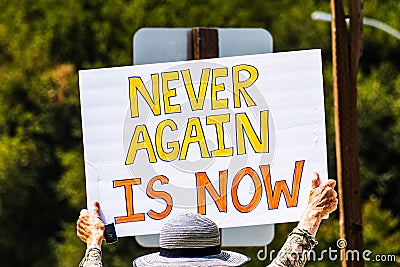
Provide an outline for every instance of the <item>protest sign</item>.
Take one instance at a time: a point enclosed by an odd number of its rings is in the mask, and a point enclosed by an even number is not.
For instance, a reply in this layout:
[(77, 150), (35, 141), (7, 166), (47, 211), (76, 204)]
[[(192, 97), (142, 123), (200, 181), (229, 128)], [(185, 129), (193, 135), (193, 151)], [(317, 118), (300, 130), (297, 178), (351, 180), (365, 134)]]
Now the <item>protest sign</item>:
[(159, 233), (164, 221), (178, 214), (192, 212), (203, 214), (215, 221), (221, 228), (297, 221), (306, 206), (313, 172), (318, 170), (323, 180), (327, 179), (327, 169), (325, 125), (321, 57), (320, 50), (302, 51), (144, 65), (79, 71), (81, 100), (85, 165), (88, 204), (98, 200), (101, 205), (103, 220), (107, 223), (114, 223), (118, 236), (141, 235)]

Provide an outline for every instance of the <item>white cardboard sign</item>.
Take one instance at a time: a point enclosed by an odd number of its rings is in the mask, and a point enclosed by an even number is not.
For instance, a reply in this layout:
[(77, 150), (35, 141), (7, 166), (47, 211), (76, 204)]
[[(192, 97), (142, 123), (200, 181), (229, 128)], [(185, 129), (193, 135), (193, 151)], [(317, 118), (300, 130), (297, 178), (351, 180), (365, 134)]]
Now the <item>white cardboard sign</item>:
[(313, 172), (318, 170), (323, 180), (327, 180), (327, 161), (321, 55), (320, 50), (302, 51), (144, 65), (79, 71), (88, 206), (95, 201), (100, 201), (103, 220), (108, 224), (114, 222), (118, 236), (157, 234), (166, 220), (180, 213), (196, 213), (203, 214), (215, 221), (220, 228), (298, 221), (306, 206)]

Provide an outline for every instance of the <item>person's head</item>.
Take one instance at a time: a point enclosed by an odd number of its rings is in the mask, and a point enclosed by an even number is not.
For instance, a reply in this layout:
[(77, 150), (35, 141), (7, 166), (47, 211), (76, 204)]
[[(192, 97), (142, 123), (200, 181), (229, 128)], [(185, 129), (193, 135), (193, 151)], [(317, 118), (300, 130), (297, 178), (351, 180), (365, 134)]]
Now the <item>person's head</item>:
[(140, 267), (146, 267), (155, 266), (160, 267), (175, 266), (241, 266), (250, 261), (250, 258), (242, 254), (230, 251), (221, 250), (221, 243), (220, 232), (216, 224), (212, 221), (204, 216), (196, 214), (184, 214), (167, 221), (161, 230), (160, 237), (160, 252), (146, 255), (138, 258), (133, 262), (133, 266)]

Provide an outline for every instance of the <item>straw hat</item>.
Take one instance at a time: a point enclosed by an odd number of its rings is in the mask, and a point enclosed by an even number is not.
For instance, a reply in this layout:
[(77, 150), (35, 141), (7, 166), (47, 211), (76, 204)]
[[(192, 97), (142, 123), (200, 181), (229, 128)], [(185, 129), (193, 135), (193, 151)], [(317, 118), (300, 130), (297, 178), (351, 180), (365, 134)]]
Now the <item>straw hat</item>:
[(137, 258), (133, 263), (133, 267), (148, 267), (152, 266), (156, 267), (183, 266), (241, 266), (250, 261), (250, 258), (242, 254), (230, 251), (221, 250), (220, 246), (221, 242), (219, 229), (215, 223), (206, 217), (196, 214), (184, 214), (176, 217), (166, 223), (161, 230), (160, 237), (160, 252), (150, 254)]

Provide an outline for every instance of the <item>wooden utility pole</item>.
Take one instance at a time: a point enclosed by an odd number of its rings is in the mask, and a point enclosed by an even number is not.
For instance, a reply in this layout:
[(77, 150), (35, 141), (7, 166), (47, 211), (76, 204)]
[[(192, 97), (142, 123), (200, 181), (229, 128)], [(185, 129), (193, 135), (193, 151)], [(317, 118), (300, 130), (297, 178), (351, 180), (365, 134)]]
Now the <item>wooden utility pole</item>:
[[(339, 197), (340, 227), (340, 238), (346, 240), (347, 244), (342, 253), (342, 267), (356, 267), (364, 266), (362, 257), (363, 245), (363, 237), (361, 215), (361, 205), (360, 186), (359, 163), (358, 150), (359, 152), (358, 129), (357, 102), (357, 76), (362, 47), (362, 23), (363, 17), (362, 12), (363, 0), (349, 0), (348, 4), (350, 24), (350, 30), (348, 30), (342, 0), (331, 0), (332, 24), (332, 42), (333, 64), (334, 90), (334, 101), (336, 144), (337, 173)], [(352, 253), (345, 253), (349, 250), (357, 250), (360, 257), (352, 259)]]

